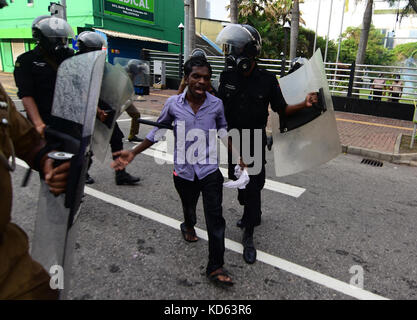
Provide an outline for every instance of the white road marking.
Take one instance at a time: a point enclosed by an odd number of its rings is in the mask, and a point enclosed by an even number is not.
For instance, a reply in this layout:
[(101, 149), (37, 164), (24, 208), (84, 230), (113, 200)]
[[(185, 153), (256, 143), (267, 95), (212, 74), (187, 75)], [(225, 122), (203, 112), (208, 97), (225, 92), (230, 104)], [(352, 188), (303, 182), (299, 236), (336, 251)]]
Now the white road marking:
[[(156, 118), (152, 116), (144, 116), (146, 117), (141, 117), (141, 119), (147, 120), (151, 120)], [(131, 118), (126, 118), (128, 119), (120, 119), (116, 121), (118, 122), (124, 122), (131, 121)]]
[[(306, 190), (305, 188), (298, 187), (268, 179), (266, 180), (264, 188), (268, 190), (280, 193), (297, 198), (301, 196)], [(167, 142), (163, 141), (156, 144), (149, 149), (145, 150), (142, 154), (153, 157), (158, 164), (166, 163), (169, 164), (173, 164), (173, 155), (169, 154), (165, 152), (166, 148), (166, 143)], [(225, 178), (228, 178), (228, 170), (224, 168), (220, 167), (219, 169)]]
[[(389, 300), (381, 296), (357, 287), (307, 268), (293, 263), (284, 259), (274, 256), (257, 249), (257, 260), (300, 277), (316, 283), (341, 293), (358, 299), (369, 300)], [(85, 187), (85, 193), (91, 196), (129, 211), (171, 227), (180, 231), (180, 221), (131, 203), (89, 187)], [(244, 251), (241, 244), (229, 239), (225, 239), (225, 247), (230, 250), (240, 254)], [(205, 240), (208, 240), (207, 232), (199, 228), (195, 228), (198, 237)]]
[(26, 162), (25, 162), (22, 160), (18, 158), (16, 158), (16, 164), (27, 169), (29, 168), (29, 167)]
[[(278, 257), (269, 254), (257, 249), (257, 260), (295, 275), (326, 287), (341, 293), (358, 299), (367, 300), (389, 300), (384, 297), (354, 286), (334, 278), (328, 276)], [(180, 231), (180, 221), (131, 203), (113, 196), (86, 186), (84, 190), (86, 194), (101, 200), (160, 223), (164, 224)], [(225, 238), (225, 245), (226, 248), (237, 253), (242, 254), (243, 248), (241, 244), (235, 241)], [(206, 231), (199, 228), (195, 228), (198, 237), (208, 241), (208, 236)], [(25, 168), (29, 168), (24, 161), (16, 158), (16, 164)]]

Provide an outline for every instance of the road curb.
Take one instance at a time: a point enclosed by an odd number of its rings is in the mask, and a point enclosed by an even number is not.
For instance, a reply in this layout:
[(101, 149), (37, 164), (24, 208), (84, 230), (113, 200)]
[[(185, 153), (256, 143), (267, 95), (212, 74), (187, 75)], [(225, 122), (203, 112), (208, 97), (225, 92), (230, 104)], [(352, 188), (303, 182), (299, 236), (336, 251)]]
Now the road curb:
[(415, 167), (417, 166), (417, 153), (407, 154), (399, 154), (398, 152), (390, 153), (382, 152), (369, 149), (351, 146), (343, 145), (342, 148), (342, 152), (344, 153), (361, 156), (366, 158), (370, 158), (378, 160), (385, 161), (397, 164), (404, 164)]
[[(401, 141), (401, 133), (396, 142), (395, 146), (394, 153), (390, 153), (378, 151), (373, 150), (354, 146), (342, 145), (342, 153), (350, 154), (378, 160), (385, 161), (397, 164), (403, 164), (415, 167), (417, 167), (417, 153), (407, 154), (398, 154), (399, 146), (399, 141)], [(145, 108), (138, 108), (142, 115), (155, 116), (159, 116), (160, 112), (154, 110), (150, 110)], [(271, 133), (271, 130), (267, 129), (267, 133)]]

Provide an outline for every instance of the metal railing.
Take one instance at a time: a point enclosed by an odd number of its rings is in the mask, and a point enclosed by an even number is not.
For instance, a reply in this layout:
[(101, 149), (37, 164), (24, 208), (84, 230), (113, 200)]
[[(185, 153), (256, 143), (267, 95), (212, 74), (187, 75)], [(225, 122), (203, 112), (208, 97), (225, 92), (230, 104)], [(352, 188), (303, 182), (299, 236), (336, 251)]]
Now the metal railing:
[[(400, 66), (360, 65), (329, 62), (325, 62), (325, 70), (330, 90), (333, 95), (353, 97), (369, 99), (381, 99), (390, 101), (411, 103), (417, 99), (417, 68)], [(143, 50), (145, 59), (150, 61), (159, 60), (165, 61), (166, 65), (166, 77), (179, 78), (179, 71), (180, 59), (179, 54), (150, 50)], [(281, 71), (281, 60), (277, 59), (259, 59), (258, 65), (277, 75), (279, 78)], [(223, 56), (208, 56), (207, 58), (212, 67), (213, 77), (218, 77), (224, 68), (225, 62)], [(382, 89), (372, 87), (373, 83), (376, 79), (385, 80)], [(401, 84), (395, 84), (392, 83), (399, 75), (401, 78)], [(399, 92), (393, 88), (397, 88), (401, 89), (399, 98), (391, 95)], [(290, 69), (290, 62), (286, 60), (285, 73)], [(151, 63), (151, 72), (153, 75), (153, 63)]]

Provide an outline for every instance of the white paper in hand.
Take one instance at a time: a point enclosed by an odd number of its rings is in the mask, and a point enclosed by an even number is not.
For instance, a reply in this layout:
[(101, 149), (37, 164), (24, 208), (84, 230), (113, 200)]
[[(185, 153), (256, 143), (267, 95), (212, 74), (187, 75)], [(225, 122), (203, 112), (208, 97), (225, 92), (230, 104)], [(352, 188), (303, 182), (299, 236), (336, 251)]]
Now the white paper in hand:
[(225, 186), (223, 187), (232, 188), (245, 189), (250, 180), (248, 173), (246, 169), (241, 170), (243, 169), (238, 165), (236, 165), (235, 170), (235, 176), (239, 179), (235, 181), (229, 181), (223, 184)]

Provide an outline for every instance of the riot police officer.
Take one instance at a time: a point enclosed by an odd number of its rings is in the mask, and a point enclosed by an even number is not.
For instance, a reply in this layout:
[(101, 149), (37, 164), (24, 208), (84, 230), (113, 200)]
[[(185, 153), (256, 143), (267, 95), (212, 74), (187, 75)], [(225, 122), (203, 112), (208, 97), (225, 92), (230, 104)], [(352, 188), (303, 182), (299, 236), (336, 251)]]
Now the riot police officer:
[[(12, 188), (11, 181), (11, 174), (15, 166), (15, 155), (26, 161), (32, 168), (39, 170), (44, 173), (45, 181), (50, 185), (50, 190), (57, 194), (65, 191), (66, 179), (68, 172), (69, 162), (53, 169), (52, 160), (46, 156), (48, 150), (45, 143), (30, 122), (17, 111), (12, 101), (0, 83), (0, 188), (1, 192), (0, 203), (0, 299), (56, 299), (58, 295), (57, 291), (52, 290), (49, 285), (50, 277), (40, 264), (33, 260), (28, 253), (29, 242), (26, 233), (18, 226), (11, 222)], [(0, 9), (7, 5), (4, 0), (0, 0)], [(13, 159), (10, 163), (9, 157)]]
[[(131, 125), (129, 134), (128, 141), (133, 142), (140, 142), (144, 140), (136, 135), (139, 133), (139, 122), (138, 120), (141, 116), (140, 112), (136, 106), (132, 104), (126, 109), (126, 113), (131, 117)], [(133, 84), (135, 84), (135, 77), (143, 72), (143, 66), (140, 65), (138, 59), (131, 59), (125, 67), (125, 70), (131, 79)]]
[[(90, 31), (84, 31), (78, 35), (77, 42), (77, 46), (79, 50), (78, 54), (80, 54), (98, 50), (102, 50), (102, 48), (105, 44), (105, 41), (98, 33)], [(123, 133), (116, 122), (114, 126), (113, 132), (110, 140), (110, 144), (112, 153), (123, 150)], [(139, 179), (141, 178), (132, 176), (123, 169), (115, 172), (115, 180), (117, 185), (134, 185), (141, 180)], [(110, 109), (103, 101), (99, 100), (99, 105), (97, 108), (97, 116), (101, 122), (105, 122), (107, 116)], [(87, 172), (86, 183), (90, 184), (95, 182), (94, 181)], [(117, 159), (117, 157), (113, 157), (113, 160)]]
[(42, 16), (35, 18), (32, 24), (32, 34), (38, 45), (34, 49), (20, 55), (16, 60), (14, 74), (15, 80), (18, 90), (18, 97), (21, 99), (28, 116), (38, 132), (43, 136), (45, 126), (51, 124), (52, 120), (51, 111), (58, 67), (62, 61), (73, 55), (73, 50), (68, 47), (68, 39), (75, 37), (72, 29), (66, 21), (60, 18), (49, 16)]
[[(272, 73), (259, 67), (255, 59), (260, 54), (262, 42), (260, 34), (256, 29), (249, 25), (228, 24), (219, 34), (216, 40), (221, 45), (226, 56), (226, 68), (221, 74), (218, 95), (223, 101), (228, 129), (237, 129), (240, 134), (241, 155), (244, 148), (250, 149), (250, 153), (255, 159), (251, 164), (243, 157), (243, 162), (254, 169), (250, 175), (250, 181), (245, 189), (238, 189), (238, 201), (244, 208), (242, 218), (237, 222), (237, 226), (244, 229), (242, 244), (244, 248), (243, 257), (246, 262), (252, 265), (256, 260), (256, 251), (253, 240), (254, 228), (261, 224), (261, 192), (265, 183), (265, 146), (267, 145), (266, 128), (268, 117), (268, 108), (269, 104), (272, 110), (283, 116), (294, 112), (305, 107), (310, 107), (317, 97), (308, 96), (304, 102), (297, 105), (288, 106), (285, 101), (279, 88), (276, 76)], [(234, 173), (235, 165), (229, 156), (229, 178), (236, 180)], [(255, 144), (261, 144), (261, 150), (260, 154), (255, 154)], [(243, 131), (247, 131), (249, 139), (245, 139)], [(259, 141), (255, 138), (259, 136)]]

